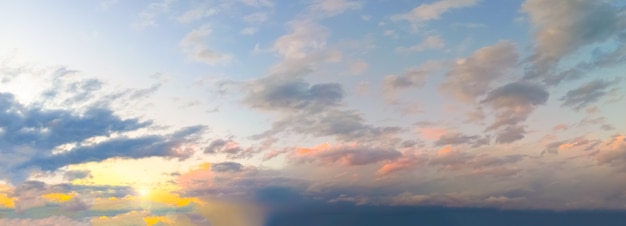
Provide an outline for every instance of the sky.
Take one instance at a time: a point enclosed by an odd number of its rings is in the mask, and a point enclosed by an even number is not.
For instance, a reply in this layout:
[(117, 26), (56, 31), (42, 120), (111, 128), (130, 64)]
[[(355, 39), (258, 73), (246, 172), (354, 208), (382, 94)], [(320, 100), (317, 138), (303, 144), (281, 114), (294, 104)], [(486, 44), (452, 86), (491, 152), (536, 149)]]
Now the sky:
[(626, 199), (626, 2), (617, 0), (188, 0), (0, 1), (0, 225), (206, 225), (221, 226), (308, 225), (501, 225), (510, 218), (523, 225), (625, 225)]

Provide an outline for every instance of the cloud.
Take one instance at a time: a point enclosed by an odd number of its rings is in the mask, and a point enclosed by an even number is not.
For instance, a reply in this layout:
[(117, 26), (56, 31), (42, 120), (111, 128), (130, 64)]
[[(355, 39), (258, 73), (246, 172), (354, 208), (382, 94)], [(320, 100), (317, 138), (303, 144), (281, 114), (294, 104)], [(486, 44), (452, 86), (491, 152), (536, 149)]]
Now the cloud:
[(546, 153), (557, 154), (562, 151), (568, 151), (572, 149), (578, 149), (582, 148), (581, 151), (592, 151), (596, 148), (602, 143), (600, 140), (589, 139), (583, 136), (582, 136), (571, 139), (564, 140), (547, 144), (542, 152), (542, 154)]
[(428, 160), (427, 155), (420, 155), (412, 153), (406, 153), (401, 157), (393, 160), (387, 161), (376, 171), (376, 176), (384, 176), (388, 175), (402, 171), (407, 171), (413, 169), (419, 165), (427, 162)]
[(347, 166), (354, 166), (371, 164), (383, 161), (396, 159), (401, 157), (403, 154), (396, 150), (369, 147), (353, 145), (335, 146), (331, 146), (324, 144), (325, 145), (320, 145), (313, 148), (301, 148), (290, 154), (289, 157), (290, 161), (297, 164), (312, 163), (322, 165), (326, 165), (339, 164)]
[(498, 133), (496, 137), (496, 143), (510, 143), (523, 139), (525, 136), (526, 131), (525, 130), (522, 126), (507, 126), (507, 127), (500, 131)]
[(133, 27), (140, 28), (154, 27), (158, 25), (157, 22), (157, 18), (160, 14), (167, 13), (170, 9), (171, 5), (175, 0), (162, 0), (162, 1), (150, 3), (146, 8), (139, 13), (138, 17), (132, 24)]
[(416, 27), (427, 21), (438, 19), (445, 13), (453, 9), (462, 8), (472, 6), (478, 3), (478, 0), (440, 0), (432, 3), (422, 4), (414, 8), (408, 13), (398, 14), (391, 16), (391, 20), (396, 21), (407, 21)]
[(520, 124), (526, 120), (533, 111), (536, 106), (545, 104), (548, 100), (549, 94), (544, 87), (536, 84), (525, 82), (514, 82), (495, 89), (489, 92), (487, 96), (481, 103), (489, 105), (495, 112), (495, 121), (486, 129), (489, 130), (504, 128), (498, 134), (496, 138), (496, 143), (510, 143), (522, 139), (525, 132), (523, 128)]
[(511, 169), (510, 166), (515, 163), (522, 161), (525, 157), (521, 155), (515, 155), (495, 156), (483, 153), (481, 154), (474, 154), (469, 152), (465, 152), (458, 149), (454, 149), (449, 146), (447, 146), (438, 151), (436, 155), (430, 157), (429, 164), (440, 167), (441, 169), (454, 171), (467, 170), (476, 174), (481, 174), (495, 176), (511, 176), (517, 174), (518, 170)]
[(244, 148), (237, 142), (231, 139), (226, 140), (222, 139), (214, 139), (204, 148), (203, 152), (209, 154), (225, 154), (227, 158), (232, 159), (248, 158), (252, 157), (256, 153), (260, 151), (252, 147)]
[(103, 141), (96, 144), (79, 146), (58, 154), (52, 155), (35, 156), (30, 160), (18, 166), (17, 169), (23, 169), (33, 167), (48, 171), (57, 169), (66, 165), (101, 161), (107, 159), (116, 157), (125, 158), (141, 158), (159, 156), (184, 159), (192, 155), (196, 150), (186, 145), (197, 142), (198, 136), (207, 127), (201, 126), (194, 126), (181, 129), (171, 134), (163, 135), (147, 135), (136, 137), (121, 136)]
[(420, 52), (430, 50), (434, 50), (441, 49), (445, 47), (445, 43), (443, 39), (441, 37), (437, 36), (427, 36), (421, 43), (408, 47), (399, 47), (395, 50), (397, 51), (404, 52)]
[(185, 196), (208, 198), (214, 202), (220, 200), (231, 201), (246, 199), (252, 201), (257, 200), (265, 202), (272, 202), (272, 200), (260, 200), (265, 198), (263, 192), (264, 190), (278, 188), (286, 189), (291, 191), (296, 188), (302, 192), (308, 184), (306, 181), (298, 179), (283, 176), (279, 171), (266, 170), (251, 166), (243, 166), (238, 170), (214, 170), (213, 167), (203, 167), (183, 173), (175, 179), (175, 184), (181, 187), (180, 193)]
[(326, 28), (310, 20), (298, 20), (289, 22), (289, 31), (274, 42), (273, 50), (281, 57), (281, 61), (272, 68), (267, 76), (243, 84), (246, 93), (243, 99), (243, 103), (252, 108), (277, 113), (280, 117), (272, 123), (272, 128), (262, 133), (252, 136), (253, 139), (260, 139), (274, 136), (280, 134), (284, 135), (294, 133), (300, 135), (320, 137), (329, 136), (334, 136), (341, 140), (366, 140), (377, 139), (400, 131), (398, 127), (379, 127), (366, 124), (364, 119), (359, 112), (346, 108), (343, 102), (344, 94), (343, 87), (337, 83), (326, 83), (310, 84), (305, 78), (316, 70), (316, 66), (328, 62), (333, 62), (341, 54), (326, 47), (326, 40), (329, 34)]
[(85, 226), (92, 225), (88, 222), (82, 221), (77, 221), (72, 219), (65, 216), (52, 216), (44, 218), (39, 219), (25, 218), (0, 218), (0, 225), (27, 226), (57, 226), (66, 225)]
[(609, 164), (617, 167), (621, 170), (626, 169), (626, 136), (622, 135), (616, 135), (609, 140), (600, 145), (601, 152), (595, 156), (595, 160), (600, 164)]
[(211, 170), (214, 172), (227, 172), (229, 171), (233, 172), (237, 172), (241, 171), (243, 167), (240, 163), (234, 162), (223, 162), (221, 163), (215, 163), (211, 165)]
[(316, 11), (321, 12), (329, 16), (333, 16), (345, 12), (345, 11), (358, 9), (362, 7), (362, 3), (358, 1), (344, 0), (314, 0), (310, 7), (312, 10)]
[(470, 103), (474, 102), (477, 98), (485, 94), (498, 79), (506, 77), (512, 72), (518, 62), (518, 55), (514, 44), (507, 41), (502, 41), (496, 44), (476, 50), (470, 57), (464, 59), (458, 60), (452, 68), (447, 74), (440, 88), (442, 92), (460, 101)]
[(273, 7), (274, 3), (270, 0), (238, 0), (242, 3), (249, 6), (254, 7)]
[(16, 101), (13, 95), (4, 93), (0, 95), (0, 120), (12, 122), (1, 126), (0, 143), (3, 147), (1, 170), (6, 175), (24, 173), (23, 169), (33, 167), (48, 170), (53, 170), (71, 164), (102, 160), (115, 157), (124, 157), (137, 158), (153, 156), (186, 157), (189, 153), (175, 149), (193, 138), (187, 138), (201, 132), (204, 127), (190, 127), (168, 135), (145, 135), (137, 137), (130, 137), (122, 135), (128, 132), (144, 129), (152, 125), (152, 121), (141, 121), (137, 118), (123, 119), (116, 115), (112, 110), (99, 107), (86, 107), (83, 112), (74, 112), (70, 110), (56, 109), (47, 109), (37, 105), (24, 106)]
[(218, 7), (214, 7), (208, 8), (210, 7), (200, 6), (202, 7), (197, 7), (189, 10), (185, 12), (177, 18), (178, 22), (183, 23), (189, 23), (194, 22), (207, 17), (217, 14), (221, 9)]
[(473, 147), (477, 147), (489, 144), (490, 138), (489, 136), (484, 137), (476, 136), (477, 135), (471, 136), (460, 133), (447, 133), (440, 136), (438, 140), (433, 143), (437, 146), (458, 145), (463, 145), (465, 144), (470, 145)]
[(78, 179), (93, 178), (90, 171), (88, 170), (70, 170), (65, 173), (63, 177), (67, 180), (70, 181), (76, 180)]
[(329, 107), (338, 105), (342, 100), (344, 93), (343, 89), (340, 84), (334, 83), (317, 84), (311, 85), (303, 80), (277, 77), (269, 77), (259, 80), (252, 84), (249, 89), (249, 93), (244, 102), (254, 108), (269, 110), (281, 109), (289, 111), (307, 110), (317, 112)]
[(367, 62), (360, 60), (352, 62), (349, 66), (349, 73), (353, 75), (357, 75), (362, 74), (368, 70), (369, 66), (369, 65)]
[(267, 12), (257, 12), (245, 16), (244, 15), (243, 20), (249, 23), (262, 23), (268, 20), (269, 18)]
[(619, 84), (620, 79), (613, 81), (609, 81), (598, 79), (586, 83), (575, 89), (569, 91), (560, 99), (563, 101), (562, 106), (569, 107), (573, 108), (575, 110), (579, 110), (586, 107), (591, 104), (596, 102), (608, 93), (607, 89), (615, 85)]
[(212, 31), (206, 24), (186, 34), (179, 44), (190, 59), (200, 62), (203, 62), (212, 65), (220, 63), (227, 63), (232, 59), (232, 55), (221, 53), (211, 49), (205, 44)]
[(383, 84), (383, 90), (388, 99), (393, 99), (395, 94), (400, 91), (406, 89), (417, 87), (422, 87), (426, 82), (429, 76), (433, 74), (439, 70), (444, 67), (443, 63), (435, 61), (429, 61), (417, 67), (407, 68), (404, 72), (398, 75), (388, 75), (384, 77)]
[(310, 54), (321, 50), (326, 47), (326, 40), (329, 35), (329, 30), (313, 21), (307, 20), (296, 20), (288, 23), (290, 32), (280, 37), (274, 42), (273, 49), (285, 59), (294, 59), (303, 58)]
[[(526, 78), (550, 78), (555, 68), (562, 58), (592, 44), (601, 43), (616, 37), (624, 28), (624, 22), (625, 18), (618, 8), (614, 6), (608, 1), (599, 1), (579, 0), (575, 1), (563, 0), (527, 0), (522, 7), (522, 11), (528, 14), (535, 29), (535, 52), (531, 59), (532, 65), (527, 72)], [(558, 79), (551, 83), (559, 83)]]

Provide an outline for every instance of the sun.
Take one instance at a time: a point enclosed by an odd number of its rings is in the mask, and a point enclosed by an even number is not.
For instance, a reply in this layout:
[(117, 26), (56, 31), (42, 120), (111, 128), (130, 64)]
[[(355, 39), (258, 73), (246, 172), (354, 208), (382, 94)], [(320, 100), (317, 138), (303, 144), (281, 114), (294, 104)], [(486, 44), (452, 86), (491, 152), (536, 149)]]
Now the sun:
[(141, 197), (145, 197), (149, 195), (149, 190), (145, 188), (140, 188), (139, 190), (139, 194)]

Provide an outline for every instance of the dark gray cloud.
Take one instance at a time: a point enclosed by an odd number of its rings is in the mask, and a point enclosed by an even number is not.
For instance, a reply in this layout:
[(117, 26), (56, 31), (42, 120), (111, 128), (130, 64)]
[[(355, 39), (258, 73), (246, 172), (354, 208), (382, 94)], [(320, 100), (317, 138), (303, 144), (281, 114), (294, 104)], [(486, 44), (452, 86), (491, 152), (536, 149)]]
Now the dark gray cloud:
[(234, 162), (224, 162), (220, 163), (215, 163), (211, 165), (211, 170), (215, 172), (236, 172), (241, 171), (243, 167), (240, 163)]
[(489, 105), (495, 111), (495, 121), (487, 127), (487, 130), (498, 130), (496, 137), (496, 143), (510, 143), (524, 138), (525, 131), (520, 124), (524, 122), (534, 110), (536, 106), (545, 104), (549, 98), (549, 94), (544, 87), (536, 84), (525, 82), (515, 82), (504, 85), (489, 92), (487, 96), (481, 103)]
[(366, 140), (397, 132), (400, 128), (390, 127), (379, 127), (368, 125), (360, 114), (353, 110), (346, 110), (343, 103), (344, 92), (341, 85), (333, 83), (310, 84), (298, 76), (290, 77), (283, 75), (273, 75), (251, 82), (248, 86), (249, 90), (243, 102), (253, 108), (279, 113), (281, 117), (273, 122), (271, 130), (252, 136), (253, 139), (263, 139), (283, 133), (295, 133), (300, 135), (320, 137), (333, 136), (345, 141), (350, 140)]
[(613, 81), (609, 81), (598, 79), (586, 83), (575, 89), (568, 91), (561, 99), (563, 102), (561, 106), (570, 107), (576, 110), (579, 110), (588, 106), (593, 103), (597, 102), (601, 98), (607, 95), (609, 88), (620, 83), (621, 80), (619, 79)]
[(332, 106), (338, 105), (342, 100), (344, 92), (340, 84), (333, 83), (311, 84), (300, 79), (294, 79), (277, 76), (260, 79), (250, 85), (250, 91), (244, 101), (245, 103), (254, 108), (276, 111), (276, 110), (297, 111), (302, 110), (316, 112)]
[(213, 154), (225, 154), (227, 158), (234, 159), (244, 158), (248, 158), (252, 157), (255, 153), (259, 152), (258, 148), (250, 147), (245, 148), (240, 146), (240, 144), (231, 139), (226, 140), (224, 139), (215, 139), (210, 142), (204, 149), (204, 153)]
[(330, 109), (316, 114), (310, 114), (307, 112), (286, 117), (274, 122), (271, 129), (261, 134), (252, 137), (258, 139), (269, 136), (272, 136), (282, 132), (294, 132), (300, 134), (311, 135), (316, 137), (333, 136), (343, 141), (371, 141), (393, 135), (400, 132), (402, 128), (396, 127), (380, 127), (366, 124), (365, 119), (358, 113), (354, 111), (334, 109)]
[(514, 82), (492, 90), (482, 102), (490, 104), (493, 108), (509, 108), (519, 106), (531, 106), (545, 104), (550, 94), (542, 86), (530, 83), (520, 82)]
[(149, 135), (137, 137), (128, 137), (124, 136), (110, 139), (93, 145), (81, 146), (72, 149), (68, 151), (53, 155), (37, 156), (30, 160), (20, 165), (17, 169), (23, 169), (33, 167), (39, 168), (43, 170), (54, 170), (67, 165), (89, 162), (96, 162), (115, 157), (128, 158), (139, 158), (160, 156), (184, 159), (192, 155), (195, 150), (186, 148), (182, 145), (197, 141), (193, 137), (205, 129), (205, 126), (195, 126), (182, 129), (171, 134), (165, 135)]
[(401, 90), (406, 89), (413, 87), (420, 87), (424, 85), (429, 75), (431, 74), (439, 68), (439, 63), (430, 62), (423, 65), (418, 68), (410, 68), (406, 70), (402, 73), (398, 75), (389, 75), (384, 78), (383, 83), (383, 88), (384, 92), (388, 97), (386, 98), (392, 98), (395, 93)]
[(524, 128), (520, 126), (510, 126), (498, 132), (497, 136), (496, 137), (496, 143), (511, 143), (515, 141), (520, 140), (524, 138), (526, 132)]
[(75, 180), (77, 179), (92, 178), (91, 172), (88, 170), (71, 170), (66, 172), (65, 173), (63, 177), (63, 178), (69, 181)]
[(460, 133), (448, 133), (441, 136), (435, 143), (436, 146), (455, 145), (469, 145), (473, 147), (477, 147), (485, 145), (488, 145), (490, 141), (490, 137), (488, 136), (483, 137), (475, 135), (471, 136)]

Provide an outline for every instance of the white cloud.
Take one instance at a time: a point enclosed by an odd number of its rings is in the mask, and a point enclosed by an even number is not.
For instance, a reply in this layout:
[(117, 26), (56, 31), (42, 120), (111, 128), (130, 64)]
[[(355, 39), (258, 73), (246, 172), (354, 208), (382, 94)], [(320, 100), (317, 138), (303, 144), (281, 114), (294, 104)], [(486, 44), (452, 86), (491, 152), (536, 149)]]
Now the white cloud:
[(429, 36), (420, 43), (409, 47), (400, 47), (396, 49), (397, 51), (406, 52), (419, 52), (429, 50), (441, 49), (445, 47), (445, 42), (438, 36)]
[(249, 23), (262, 23), (268, 20), (268, 14), (265, 12), (257, 12), (248, 15), (244, 17), (244, 21), (248, 22)]
[(213, 64), (229, 62), (232, 58), (232, 56), (228, 54), (221, 53), (217, 51), (213, 50), (206, 46), (205, 42), (211, 33), (211, 29), (206, 24), (192, 31), (185, 36), (180, 43), (180, 45), (187, 54), (189, 58), (197, 61), (202, 62), (213, 65)]
[(400, 21), (405, 20), (411, 23), (416, 26), (423, 22), (431, 20), (439, 19), (441, 15), (452, 9), (467, 7), (477, 4), (480, 0), (441, 0), (436, 2), (427, 4), (423, 4), (417, 7), (413, 8), (410, 12), (402, 14), (398, 14), (391, 16), (391, 20), (396, 21)]
[(199, 7), (187, 11), (178, 17), (177, 20), (181, 23), (190, 23), (216, 14), (220, 11), (216, 8), (211, 8)]
[(133, 27), (140, 28), (154, 27), (158, 25), (156, 21), (158, 16), (169, 11), (170, 7), (174, 0), (163, 0), (163, 1), (151, 3), (149, 6), (139, 13), (138, 17), (132, 24)]

